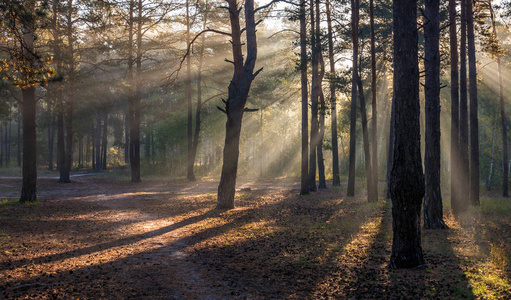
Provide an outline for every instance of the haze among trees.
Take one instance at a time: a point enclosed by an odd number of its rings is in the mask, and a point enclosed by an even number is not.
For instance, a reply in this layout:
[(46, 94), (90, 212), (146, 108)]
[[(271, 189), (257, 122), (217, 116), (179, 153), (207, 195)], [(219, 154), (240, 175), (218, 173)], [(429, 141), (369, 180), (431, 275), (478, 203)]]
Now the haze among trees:
[(0, 0), (0, 298), (220, 298), (242, 297), (251, 298), (511, 298), (511, 202), (508, 189), (511, 166), (508, 143), (509, 107), (511, 1), (303, 0), (244, 1), (230, 0)]

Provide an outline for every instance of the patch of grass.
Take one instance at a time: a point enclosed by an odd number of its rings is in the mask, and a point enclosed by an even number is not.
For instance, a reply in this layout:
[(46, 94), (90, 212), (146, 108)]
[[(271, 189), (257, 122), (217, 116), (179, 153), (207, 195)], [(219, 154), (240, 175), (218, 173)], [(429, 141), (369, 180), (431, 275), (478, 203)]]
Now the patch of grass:
[(0, 201), (0, 207), (12, 206), (20, 204), (17, 198), (1, 198)]
[(510, 199), (499, 198), (495, 198), (481, 197), (481, 202), (480, 211), (484, 213), (503, 215), (507, 216), (511, 215), (511, 201), (508, 200)]

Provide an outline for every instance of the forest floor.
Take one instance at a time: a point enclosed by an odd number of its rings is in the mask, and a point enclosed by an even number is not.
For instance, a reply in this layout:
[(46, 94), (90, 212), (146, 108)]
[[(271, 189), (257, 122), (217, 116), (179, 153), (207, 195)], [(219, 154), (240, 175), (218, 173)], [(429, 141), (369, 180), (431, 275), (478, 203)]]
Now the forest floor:
[(369, 204), (364, 197), (345, 197), (345, 186), (323, 190), (307, 196), (299, 196), (297, 183), (287, 180), (242, 182), (238, 187), (235, 210), (215, 211), (217, 181), (202, 181), (193, 183), (150, 180), (135, 184), (123, 180), (93, 176), (74, 177), (72, 184), (58, 184), (55, 179), (40, 179), (38, 186), (40, 203), (33, 205), (21, 205), (16, 202), (22, 180), (13, 178), (0, 180), (0, 299), (266, 299), (273, 298), (302, 299), (307, 298), (360, 299), (382, 298), (393, 299), (423, 298), (444, 299), (496, 298), (511, 299), (511, 201), (492, 195), (482, 196), (482, 206), (456, 218), (446, 209), (445, 218), (450, 230), (423, 230), (423, 249), (428, 268), (413, 270), (389, 270), (388, 265), (392, 240), (391, 203), (381, 198), (377, 204)]

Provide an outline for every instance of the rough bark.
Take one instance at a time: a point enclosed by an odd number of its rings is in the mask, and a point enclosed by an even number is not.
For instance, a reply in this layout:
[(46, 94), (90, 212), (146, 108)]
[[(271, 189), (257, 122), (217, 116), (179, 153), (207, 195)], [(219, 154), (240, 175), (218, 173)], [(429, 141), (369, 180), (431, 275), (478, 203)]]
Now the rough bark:
[(340, 186), (339, 158), (338, 144), (337, 121), (336, 97), (335, 78), (336, 73), (335, 70), (335, 65), (333, 43), (333, 36), (331, 16), (330, 5), (330, 1), (328, 0), (326, 2), (327, 28), (328, 26), (328, 55), (330, 67), (330, 94), (331, 116), (331, 131), (332, 153), (332, 169), (333, 177), (332, 186)]
[(394, 57), (394, 68), (395, 120), (394, 127), (395, 144), (391, 177), (391, 188), (393, 227), (393, 235), (392, 252), (390, 262), (391, 268), (414, 268), (423, 266), (424, 262), (421, 244), (420, 214), (422, 201), (424, 194), (424, 180), (420, 150), (420, 120), (418, 50), (417, 12), (417, 1), (403, 0), (394, 0), (393, 5)]
[(451, 207), (455, 210), (459, 210), (460, 202), (460, 183), (459, 179), (460, 175), (459, 166), (460, 162), (459, 119), (459, 84), (458, 61), (458, 55), (456, 23), (456, 0), (449, 0), (449, 20), (450, 24), (449, 28), (450, 42), (450, 71), (451, 75), (450, 79), (451, 89), (451, 144), (450, 152), (451, 162), (451, 173), (450, 177), (451, 181)]
[(350, 130), (350, 139), (349, 162), (347, 196), (354, 196), (355, 184), (356, 141), (356, 135), (357, 99), (357, 90), (356, 73), (358, 69), (358, 38), (359, 16), (359, 0), (351, 0), (352, 11), (351, 20), (353, 50), (352, 61), (352, 88), (351, 97)]
[(236, 179), (239, 154), (239, 144), (243, 113), (252, 82), (257, 74), (254, 70), (257, 54), (256, 27), (254, 15), (254, 4), (253, 0), (246, 0), (245, 5), (246, 45), (247, 53), (245, 63), (243, 61), (240, 20), (238, 4), (236, 0), (228, 0), (230, 15), (231, 33), (234, 68), (234, 74), (228, 88), (228, 97), (225, 110), (227, 116), (225, 144), (223, 154), (223, 162), (220, 183), (218, 188), (217, 209), (229, 209), (234, 208), (234, 200)]
[(391, 199), (390, 189), (391, 179), (390, 181), (391, 176), (391, 172), (393, 160), (394, 144), (394, 131), (395, 109), (395, 103), (394, 99), (392, 99), (391, 108), (391, 117), (389, 130), (389, 134), (387, 154), (387, 188), (386, 197), (387, 199)]
[(425, 115), (426, 119), (425, 138), (425, 156), (424, 160), (425, 172), (424, 224), (424, 228), (429, 229), (443, 229), (447, 227), (443, 220), (443, 211), (441, 190), (440, 167), (440, 104), (440, 72), (439, 31), (439, 0), (425, 0), (425, 16), (428, 20), (424, 26), (425, 52), (424, 67), (425, 65)]
[(459, 149), (460, 156), (458, 173), (459, 171), (459, 201), (452, 203), (451, 202), (453, 213), (459, 213), (464, 211), (467, 209), (469, 196), (469, 169), (468, 142), (468, 122), (467, 79), (467, 65), (466, 42), (466, 9), (465, 0), (461, 0), (460, 49), (460, 60), (459, 97), (459, 111), (460, 115), (459, 122), (460, 145)]
[(308, 169), (309, 169), (308, 158), (309, 153), (308, 148), (308, 89), (307, 66), (307, 50), (306, 45), (307, 41), (306, 32), (306, 19), (305, 10), (306, 0), (301, 0), (300, 7), (300, 15), (299, 19), (300, 23), (300, 60), (301, 82), (301, 107), (302, 111), (301, 134), (301, 185), (300, 194), (302, 195), (309, 194)]
[[(36, 110), (35, 87), (31, 86), (22, 89), (22, 100), (23, 130), (23, 165), (22, 172), (23, 180), (20, 201), (22, 203), (37, 202), (37, 196), (36, 192), (37, 188), (37, 164), (36, 160), (37, 154), (36, 129)], [(25, 39), (29, 41), (27, 44), (31, 44), (32, 46), (29, 50), (33, 50), (33, 33), (25, 33)], [(28, 35), (32, 37), (27, 37)]]
[(479, 163), (479, 142), (478, 119), (478, 112), (477, 79), (475, 44), (472, 1), (466, 0), (467, 8), (466, 14), (467, 16), (467, 31), (468, 49), (469, 71), (469, 84), (470, 106), (470, 185), (470, 204), (474, 206), (480, 206), (479, 194), (480, 190)]

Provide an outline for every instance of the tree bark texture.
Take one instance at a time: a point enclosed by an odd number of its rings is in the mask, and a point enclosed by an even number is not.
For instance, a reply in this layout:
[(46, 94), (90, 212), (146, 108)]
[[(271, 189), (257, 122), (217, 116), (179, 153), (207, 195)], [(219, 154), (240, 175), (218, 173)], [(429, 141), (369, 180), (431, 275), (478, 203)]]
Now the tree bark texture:
[(318, 62), (320, 69), (318, 76), (317, 83), (319, 105), (319, 122), (318, 141), (317, 145), (318, 161), (319, 188), (327, 188), (325, 174), (325, 169), (323, 153), (323, 140), (325, 132), (325, 123), (326, 105), (323, 92), (322, 85), (325, 73), (325, 65), (323, 56), (321, 43), (320, 36), (320, 19), (319, 0), (316, 0), (316, 46), (318, 54)]
[(225, 144), (223, 154), (223, 162), (220, 183), (218, 188), (217, 209), (229, 209), (234, 208), (234, 199), (239, 153), (239, 144), (243, 113), (252, 82), (258, 72), (253, 73), (257, 57), (256, 25), (254, 15), (254, 4), (253, 0), (246, 0), (245, 5), (246, 45), (247, 53), (245, 63), (243, 61), (240, 20), (238, 4), (236, 0), (228, 0), (230, 15), (231, 33), (233, 54), (234, 70), (233, 77), (228, 88), (228, 97), (225, 111), (227, 116)]
[(420, 116), (419, 93), (418, 44), (417, 17), (417, 1), (403, 0), (394, 0), (393, 5), (394, 57), (394, 66), (395, 124), (394, 133), (395, 137), (393, 163), (391, 174), (391, 188), (393, 227), (393, 235), (392, 252), (390, 262), (391, 268), (413, 268), (423, 266), (424, 262), (421, 244), (420, 216), (422, 200), (424, 193), (424, 180), (420, 150)]
[(301, 112), (302, 116), (301, 129), (301, 183), (300, 194), (302, 195), (309, 194), (309, 190), (308, 171), (309, 167), (308, 158), (309, 153), (308, 146), (309, 148), (308, 135), (308, 89), (307, 66), (307, 53), (306, 20), (306, 11), (305, 13), (306, 0), (302, 0), (300, 4), (300, 15), (299, 19), (300, 25), (300, 61), (301, 83)]
[(393, 97), (391, 105), (391, 114), (389, 132), (389, 136), (387, 154), (387, 188), (386, 197), (387, 199), (391, 199), (390, 189), (391, 179), (390, 181), (391, 176), (391, 172), (393, 160), (394, 142), (394, 131), (395, 109), (395, 102)]
[(469, 71), (469, 84), (470, 106), (470, 185), (470, 204), (474, 206), (480, 206), (479, 194), (480, 190), (479, 157), (479, 142), (478, 119), (478, 107), (477, 84), (476, 56), (473, 17), (473, 8), (472, 1), (466, 0), (467, 8), (466, 14), (467, 16), (467, 31), (468, 49)]
[(66, 131), (66, 140), (65, 163), (64, 167), (65, 171), (66, 182), (70, 182), (70, 171), (72, 167), (73, 149), (73, 111), (74, 93), (75, 75), (74, 70), (75, 66), (74, 57), (74, 51), (73, 26), (73, 22), (72, 18), (73, 14), (73, 0), (68, 0), (67, 29), (68, 50), (69, 60), (68, 64), (69, 70), (68, 69), (69, 82), (67, 99), (65, 115)]
[(357, 106), (357, 90), (356, 73), (358, 69), (358, 39), (359, 17), (359, 0), (351, 0), (352, 11), (351, 20), (353, 50), (352, 65), (352, 89), (351, 96), (350, 129), (350, 139), (349, 162), (347, 196), (354, 196), (355, 186), (355, 174), (356, 152), (356, 128)]
[(444, 229), (446, 226), (443, 220), (443, 211), (441, 190), (440, 169), (440, 134), (440, 63), (439, 40), (439, 0), (425, 0), (425, 16), (428, 20), (424, 26), (425, 52), (425, 108), (426, 121), (425, 136), (425, 187), (424, 210), (424, 228), (429, 229)]
[[(193, 154), (193, 122), (192, 99), (191, 72), (191, 55), (189, 54), (186, 58), (186, 68), (185, 91), (185, 96), (187, 104), (187, 152), (188, 156), (187, 163), (187, 179), (190, 181), (195, 181), (195, 177), (193, 168), (195, 158)], [(189, 0), (186, 0), (186, 45), (190, 44), (190, 27), (189, 4)]]

